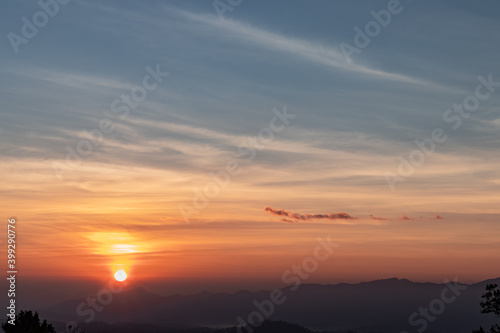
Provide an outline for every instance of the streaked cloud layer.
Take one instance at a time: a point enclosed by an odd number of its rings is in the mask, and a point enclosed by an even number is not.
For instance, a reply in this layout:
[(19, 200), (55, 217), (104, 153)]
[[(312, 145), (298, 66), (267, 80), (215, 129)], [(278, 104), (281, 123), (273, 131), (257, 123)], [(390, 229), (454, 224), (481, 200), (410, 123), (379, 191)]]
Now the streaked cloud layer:
[[(473, 93), (480, 75), (498, 80), (499, 22), (492, 14), (499, 4), (470, 4), (464, 1), (412, 2), (349, 65), (338, 48), (341, 41), (352, 43), (354, 28), (371, 20), (370, 11), (386, 8), (387, 2), (319, 2), (279, 1), (263, 4), (247, 1), (220, 20), (210, 3), (112, 1), (105, 4), (73, 0), (16, 55), (4, 38), (0, 84), (0, 116), (2, 197), (7, 217), (16, 216), (22, 228), (25, 274), (32, 275), (102, 276), (122, 260), (141, 278), (180, 279), (197, 275), (220, 281), (241, 278), (272, 284), (284, 268), (308, 254), (317, 237), (330, 234), (341, 245), (335, 265), (318, 273), (316, 281), (356, 281), (394, 276), (437, 281), (459, 274), (464, 282), (489, 278), (499, 273), (489, 262), (498, 258), (498, 217), (500, 90), (493, 93), (455, 132), (443, 118), (443, 112)], [(415, 140), (427, 139), (435, 128), (443, 128), (450, 137), (392, 192), (383, 174), (397, 169), (401, 159), (415, 149)], [(142, 84), (146, 66), (159, 65), (171, 74), (123, 119), (111, 110), (112, 103)], [(61, 182), (52, 168), (54, 162), (66, 166), (67, 146), (75, 148), (104, 117), (113, 121), (114, 129), (76, 166), (68, 167)], [(237, 161), (242, 168), (186, 225), (179, 206), (188, 205), (214, 181), (212, 174), (226, 170), (228, 161)], [(297, 118), (255, 150), (255, 158), (248, 160), (249, 138), (257, 138), (284, 105)], [(0, 27), (4, 33), (21, 30), (21, 17), (39, 9), (32, 1), (5, 3)]]

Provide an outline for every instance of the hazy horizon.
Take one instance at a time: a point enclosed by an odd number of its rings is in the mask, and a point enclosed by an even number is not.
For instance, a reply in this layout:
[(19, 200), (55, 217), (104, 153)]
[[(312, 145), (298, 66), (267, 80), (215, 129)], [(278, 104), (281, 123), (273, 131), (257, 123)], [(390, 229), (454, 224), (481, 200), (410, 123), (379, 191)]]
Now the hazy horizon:
[[(112, 279), (105, 280), (74, 280), (70, 281), (55, 279), (46, 280), (42, 279), (35, 279), (29, 280), (21, 278), (19, 280), (23, 287), (17, 297), (20, 304), (20, 309), (29, 309), (42, 310), (65, 301), (83, 299), (88, 296), (93, 296), (108, 285)], [(183, 281), (141, 280), (128, 279), (124, 290), (144, 289), (148, 292), (168, 297), (176, 295), (189, 296), (199, 294), (204, 292), (228, 294), (234, 294), (243, 291), (258, 292), (291, 287), (281, 281), (274, 283), (253, 280), (249, 281), (226, 281), (225, 285), (221, 285), (221, 281), (206, 281), (202, 284), (198, 281), (189, 282)], [(445, 284), (444, 280), (452, 282), (455, 277), (451, 276), (439, 281), (418, 281), (407, 279), (403, 277), (390, 277), (370, 280), (356, 281), (319, 281), (315, 282), (305, 281), (301, 285), (332, 285), (349, 284), (353, 285), (390, 279), (406, 280), (416, 283), (431, 283), (439, 285)], [(500, 276), (478, 281), (458, 281), (463, 284), (471, 285), (490, 280), (500, 279)], [(239, 287), (242, 283), (246, 287)]]

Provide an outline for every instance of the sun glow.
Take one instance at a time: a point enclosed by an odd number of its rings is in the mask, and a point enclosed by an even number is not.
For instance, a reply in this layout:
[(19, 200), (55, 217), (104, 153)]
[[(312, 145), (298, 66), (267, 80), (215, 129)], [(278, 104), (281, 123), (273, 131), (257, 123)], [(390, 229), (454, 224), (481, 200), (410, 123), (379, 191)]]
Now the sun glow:
[(118, 255), (138, 253), (148, 251), (148, 246), (132, 235), (127, 232), (95, 232), (86, 234), (86, 237), (95, 242), (94, 249), (94, 253), (106, 255)]
[(127, 275), (125, 271), (123, 270), (118, 270), (115, 274), (114, 276), (116, 280), (120, 282), (124, 281), (127, 277)]

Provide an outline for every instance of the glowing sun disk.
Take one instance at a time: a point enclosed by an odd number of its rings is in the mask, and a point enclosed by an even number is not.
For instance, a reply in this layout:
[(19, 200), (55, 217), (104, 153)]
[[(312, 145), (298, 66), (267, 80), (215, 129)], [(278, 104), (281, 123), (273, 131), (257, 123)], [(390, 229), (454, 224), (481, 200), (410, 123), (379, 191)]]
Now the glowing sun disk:
[(114, 276), (116, 280), (122, 282), (120, 281), (124, 281), (127, 277), (127, 275), (125, 271), (123, 270), (118, 270), (115, 274)]

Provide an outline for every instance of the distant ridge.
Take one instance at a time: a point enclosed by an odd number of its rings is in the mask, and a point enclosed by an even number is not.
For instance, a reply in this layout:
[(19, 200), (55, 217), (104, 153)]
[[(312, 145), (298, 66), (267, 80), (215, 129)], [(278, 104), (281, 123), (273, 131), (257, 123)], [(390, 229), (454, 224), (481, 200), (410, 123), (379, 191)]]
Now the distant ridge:
[[(258, 327), (254, 328), (252, 333), (314, 333), (314, 331), (308, 329), (296, 324), (292, 324), (287, 322), (281, 321), (272, 321), (266, 320)], [(222, 329), (214, 331), (213, 333), (239, 333), (237, 327), (232, 327), (230, 328)], [(248, 333), (246, 329), (241, 330)]]
[[(411, 332), (417, 330), (408, 323), (409, 316), (420, 308), (429, 306), (430, 302), (441, 297), (443, 289), (448, 288), (445, 284), (413, 282), (407, 279), (391, 278), (353, 284), (344, 283), (331, 285), (313, 284), (304, 284), (294, 291), (290, 285), (282, 289), (285, 300), (284, 304), (276, 305), (272, 314), (264, 319), (295, 324), (314, 331), (327, 330), (351, 330), (359, 332), (377, 331), (390, 333)], [(233, 327), (238, 325), (237, 317), (245, 319), (253, 312), (258, 311), (255, 304), (269, 299), (269, 291), (260, 291), (256, 292), (242, 291), (231, 294), (204, 292), (193, 295), (185, 295), (161, 296), (139, 287), (115, 294), (112, 301), (96, 314), (95, 320), (111, 323), (126, 322), (178, 327)], [(500, 278), (469, 284), (451, 304), (447, 304), (445, 309), (438, 319), (431, 323), (425, 332), (460, 333), (470, 333), (480, 325), (487, 326), (492, 323), (492, 319), (480, 313), (479, 304), (487, 283), (496, 283), (500, 285)], [(77, 317), (75, 309), (82, 303), (81, 299), (62, 302), (39, 312), (46, 317), (57, 321), (82, 320), (86, 317)]]

